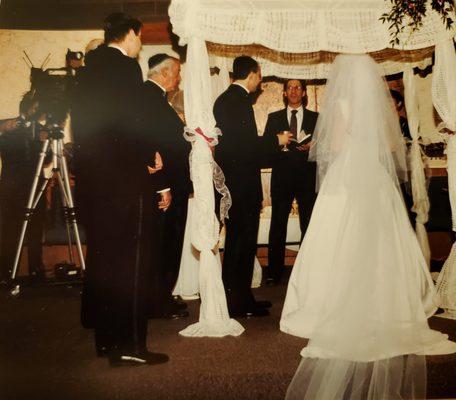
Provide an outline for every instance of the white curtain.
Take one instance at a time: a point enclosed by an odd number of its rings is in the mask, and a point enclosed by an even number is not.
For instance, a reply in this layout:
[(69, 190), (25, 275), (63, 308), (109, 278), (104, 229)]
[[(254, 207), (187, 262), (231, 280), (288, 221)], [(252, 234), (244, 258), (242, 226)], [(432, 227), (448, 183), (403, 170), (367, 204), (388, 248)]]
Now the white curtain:
[(191, 243), (191, 232), (193, 209), (193, 198), (190, 198), (188, 202), (188, 211), (184, 239), (183, 247), (178, 278), (173, 293), (174, 296), (180, 296), (184, 299), (190, 300), (199, 298), (199, 251), (197, 251)]
[(407, 66), (403, 75), (405, 104), (407, 113), (408, 124), (412, 141), (409, 153), (410, 167), (410, 172), (413, 200), (414, 203), (412, 209), (416, 214), (416, 232), (420, 246), (427, 264), (430, 265), (430, 248), (426, 229), (424, 225), (428, 220), (429, 209), (430, 207), (427, 189), (420, 145), (418, 141), (419, 133), (419, 112), (415, 77), (411, 66)]
[(184, 96), (186, 123), (186, 139), (192, 142), (192, 151), (190, 155), (190, 171), (193, 184), (194, 192), (190, 231), (191, 243), (200, 253), (199, 276), (199, 284), (201, 301), (199, 321), (180, 331), (180, 335), (193, 337), (239, 335), (245, 330), (239, 323), (229, 317), (221, 273), (221, 265), (217, 247), (219, 236), (219, 224), (215, 214), (215, 206), (213, 176), (214, 162), (211, 147), (216, 144), (218, 134), (215, 128), (215, 122), (212, 112), (213, 100), (211, 94), (211, 87), (208, 55), (205, 42), (198, 38), (191, 38), (188, 45), (187, 55), (186, 78), (184, 84)]
[[(452, 228), (456, 233), (456, 118), (456, 55), (453, 40), (447, 40), (447, 41), (437, 44), (435, 48), (435, 63), (433, 72), (432, 93), (434, 106), (442, 119), (443, 123), (439, 125), (440, 130), (445, 128), (454, 134), (446, 135), (447, 147), (446, 151), (447, 155), (447, 167), (449, 194), (450, 202), (452, 213)], [(439, 275), (437, 283), (437, 290), (439, 297), (439, 306), (445, 310), (445, 313), (440, 316), (456, 319), (456, 242), (452, 247), (450, 254), (443, 267)]]

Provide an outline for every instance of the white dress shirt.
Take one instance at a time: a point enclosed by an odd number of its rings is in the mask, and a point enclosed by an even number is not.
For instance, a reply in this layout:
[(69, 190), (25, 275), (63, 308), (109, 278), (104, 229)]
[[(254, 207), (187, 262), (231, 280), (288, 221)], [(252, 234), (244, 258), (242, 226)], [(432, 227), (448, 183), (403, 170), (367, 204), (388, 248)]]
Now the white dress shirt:
[(164, 96), (168, 93), (167, 92), (165, 88), (157, 82), (152, 79), (148, 78), (148, 80), (158, 86), (163, 92)]
[(122, 52), (123, 55), (128, 56), (127, 51), (121, 47), (113, 43), (112, 43), (107, 46), (113, 48), (117, 49)]
[(233, 82), (233, 85), (236, 85), (242, 87), (247, 93), (247, 94), (251, 93), (249, 91), (245, 86), (238, 82)]

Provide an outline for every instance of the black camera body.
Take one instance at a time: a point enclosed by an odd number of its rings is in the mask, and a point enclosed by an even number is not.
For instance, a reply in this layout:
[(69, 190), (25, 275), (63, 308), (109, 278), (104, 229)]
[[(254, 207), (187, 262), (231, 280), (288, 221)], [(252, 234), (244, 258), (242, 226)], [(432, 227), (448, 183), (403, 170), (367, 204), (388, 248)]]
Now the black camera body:
[(73, 95), (73, 91), (76, 84), (77, 74), (74, 68), (63, 68), (42, 70), (38, 68), (32, 68), (31, 73), (31, 84), (32, 88), (35, 92), (40, 105), (40, 110), (46, 114), (47, 118), (52, 121), (52, 124), (63, 125), (64, 122), (71, 107)]

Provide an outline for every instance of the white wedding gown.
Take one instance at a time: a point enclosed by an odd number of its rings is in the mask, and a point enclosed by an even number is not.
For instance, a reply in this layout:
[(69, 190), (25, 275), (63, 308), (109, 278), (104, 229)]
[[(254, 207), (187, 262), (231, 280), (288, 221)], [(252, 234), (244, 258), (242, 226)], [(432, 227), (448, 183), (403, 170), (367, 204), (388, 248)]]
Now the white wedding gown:
[(325, 99), (315, 131), (316, 144), (311, 150), (309, 159), (317, 161), (319, 193), (308, 228), (297, 257), (289, 282), (279, 329), (287, 333), (311, 339), (301, 353), (303, 358), (288, 389), (287, 399), (329, 400), (334, 399), (416, 399), (425, 397), (426, 368), (424, 354), (444, 354), (456, 351), (455, 344), (445, 335), (429, 328), (427, 318), (435, 312), (435, 289), (415, 234), (409, 220), (399, 187), (399, 180), (406, 178), (405, 147), (388, 89), (375, 62), (369, 56), (343, 55), (336, 58), (325, 92)]
[[(427, 353), (439, 352), (440, 345), (447, 345), (447, 336), (428, 328), (427, 318), (437, 310), (434, 301), (435, 291), (433, 283), (408, 216), (400, 193), (381, 163), (375, 169), (371, 169), (369, 179), (362, 179), (363, 173), (354, 174), (346, 167), (352, 154), (348, 146), (347, 151), (336, 160), (328, 171), (318, 196), (307, 232), (299, 251), (289, 282), (280, 325), (282, 331), (305, 338), (332, 334), (348, 325), (351, 332), (370, 339), (362, 344), (363, 358), (371, 360), (409, 353), (422, 352), (424, 343)], [(384, 349), (378, 344), (377, 336), (393, 335), (401, 340)], [(330, 355), (325, 346), (313, 348), (303, 350), (303, 354), (320, 357)], [(327, 191), (326, 186), (331, 186), (331, 191)]]

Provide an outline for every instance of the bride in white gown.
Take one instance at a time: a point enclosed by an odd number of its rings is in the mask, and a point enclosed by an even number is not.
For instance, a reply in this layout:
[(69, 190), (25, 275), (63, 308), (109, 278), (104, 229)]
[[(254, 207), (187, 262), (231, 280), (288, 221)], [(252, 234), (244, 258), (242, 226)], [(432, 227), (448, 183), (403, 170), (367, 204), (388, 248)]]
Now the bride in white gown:
[(407, 214), (399, 188), (399, 182), (406, 179), (405, 147), (398, 121), (387, 86), (376, 63), (368, 55), (341, 55), (336, 58), (326, 89), (325, 98), (314, 136), (316, 142), (309, 157), (317, 162), (319, 193), (308, 229), (298, 254), (290, 279), (280, 325), (282, 331), (311, 340), (301, 353), (303, 358), (287, 393), (289, 399), (340, 399), (344, 398), (377, 399), (420, 398), (425, 396), (425, 356), (406, 356), (413, 354), (441, 354), (455, 351), (454, 344), (446, 336), (428, 327), (427, 318), (436, 311), (434, 286)]

